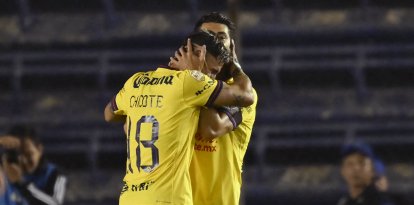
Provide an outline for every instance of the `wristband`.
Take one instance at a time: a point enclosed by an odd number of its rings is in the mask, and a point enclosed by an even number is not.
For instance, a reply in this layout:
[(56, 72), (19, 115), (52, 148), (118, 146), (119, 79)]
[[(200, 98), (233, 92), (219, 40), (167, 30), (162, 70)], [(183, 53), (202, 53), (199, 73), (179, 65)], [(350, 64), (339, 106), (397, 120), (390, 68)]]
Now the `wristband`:
[(218, 112), (225, 113), (229, 118), (233, 125), (233, 130), (237, 128), (240, 124), (242, 121), (242, 114), (241, 109), (240, 107), (232, 106), (233, 107), (227, 106), (223, 106), (219, 108), (217, 108), (217, 110)]

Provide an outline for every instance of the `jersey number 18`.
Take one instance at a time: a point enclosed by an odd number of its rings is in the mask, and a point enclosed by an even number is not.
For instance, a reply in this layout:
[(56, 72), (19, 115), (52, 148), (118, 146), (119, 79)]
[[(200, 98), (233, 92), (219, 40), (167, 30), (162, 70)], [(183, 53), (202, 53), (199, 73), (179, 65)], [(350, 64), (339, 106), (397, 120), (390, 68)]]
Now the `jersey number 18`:
[[(157, 120), (154, 116), (150, 115), (146, 115), (141, 117), (141, 119), (137, 122), (136, 126), (136, 130), (135, 139), (138, 144), (136, 151), (135, 149), (137, 158), (136, 165), (140, 173), (141, 170), (148, 173), (154, 170), (159, 164), (159, 150), (154, 144), (158, 139), (159, 128), (159, 124)], [(146, 148), (151, 149), (152, 159), (152, 165), (141, 165), (141, 156), (140, 143)], [(141, 123), (152, 123), (152, 131), (151, 140), (140, 140), (141, 128)], [(129, 143), (131, 135), (131, 123), (132, 123), (130, 118), (128, 118), (127, 148), (128, 166), (129, 171), (133, 174), (133, 170), (131, 165), (130, 156), (130, 147)]]

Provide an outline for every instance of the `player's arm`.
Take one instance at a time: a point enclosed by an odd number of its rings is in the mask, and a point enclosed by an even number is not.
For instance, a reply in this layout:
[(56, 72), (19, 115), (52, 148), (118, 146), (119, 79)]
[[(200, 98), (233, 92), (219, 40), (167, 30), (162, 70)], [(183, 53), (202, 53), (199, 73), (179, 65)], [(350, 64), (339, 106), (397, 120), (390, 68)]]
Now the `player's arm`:
[(251, 105), (254, 103), (254, 99), (253, 90), (251, 82), (249, 78), (243, 71), (238, 63), (233, 63), (232, 69), (232, 76), (234, 80), (234, 83), (230, 85), (223, 83), (223, 86), (220, 92), (216, 98), (213, 103), (214, 106), (231, 106), (246, 107)]
[(228, 116), (223, 112), (219, 112), (214, 108), (202, 108), (200, 112), (200, 115), (198, 127), (198, 134), (204, 138), (211, 139), (216, 138), (225, 134), (233, 130), (233, 125)]
[[(252, 84), (249, 78), (243, 71), (238, 61), (234, 46), (233, 46), (232, 55), (233, 55), (231, 64), (229, 68), (232, 77), (235, 82), (230, 85), (219, 81), (216, 86), (217, 89), (212, 93), (206, 105), (210, 107), (215, 106), (219, 107), (222, 106), (230, 106), (245, 107), (249, 106), (254, 103), (254, 98)], [(193, 54), (193, 49), (191, 49), (191, 43), (189, 40), (187, 43), (187, 51), (182, 48), (179, 49), (179, 54), (176, 53), (175, 59), (170, 57), (170, 64), (177, 68), (185, 69), (186, 68), (200, 68), (195, 65), (203, 65), (205, 58), (201, 58), (200, 56), (205, 56), (205, 48), (201, 50), (201, 51), (197, 58), (193, 57), (198, 55)], [(198, 87), (191, 85), (188, 86), (197, 88)], [(234, 41), (231, 42), (234, 45)]]
[(246, 107), (252, 105), (254, 102), (254, 96), (252, 84), (248, 76), (244, 73), (242, 68), (239, 63), (235, 48), (234, 40), (232, 40), (231, 43), (232, 57), (232, 61), (229, 67), (229, 71), (234, 81), (234, 83), (230, 85), (223, 83), (223, 87), (221, 91), (215, 100), (213, 105), (218, 106), (231, 106)]
[(124, 115), (119, 115), (115, 114), (113, 109), (112, 106), (112, 102), (109, 102), (106, 106), (104, 112), (104, 117), (106, 122), (125, 122), (126, 116)]
[(242, 116), (241, 109), (237, 107), (222, 107), (218, 108), (205, 108), (201, 110), (198, 128), (198, 133), (204, 138), (213, 139), (222, 136), (238, 127), (238, 126), (242, 121)]
[(127, 80), (127, 81), (124, 86), (112, 99), (106, 106), (104, 110), (104, 118), (106, 122), (125, 122), (126, 117), (127, 113), (127, 106), (128, 108), (127, 102), (126, 91), (129, 86), (129, 85), (134, 77), (134, 76)]

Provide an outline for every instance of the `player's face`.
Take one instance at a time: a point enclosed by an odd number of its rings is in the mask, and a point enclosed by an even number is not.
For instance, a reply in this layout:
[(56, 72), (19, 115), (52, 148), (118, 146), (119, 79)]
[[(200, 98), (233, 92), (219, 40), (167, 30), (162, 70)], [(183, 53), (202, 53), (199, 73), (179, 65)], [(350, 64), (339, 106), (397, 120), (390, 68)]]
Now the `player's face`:
[(209, 22), (207, 23), (203, 23), (200, 28), (202, 30), (206, 30), (215, 34), (218, 39), (222, 41), (225, 47), (229, 50), (230, 50), (230, 44), (231, 40), (229, 32), (229, 28), (224, 24)]
[(341, 170), (342, 175), (348, 186), (355, 187), (365, 187), (369, 185), (372, 181), (374, 176), (373, 165), (372, 160), (369, 158), (363, 155), (358, 153), (355, 153), (348, 156), (343, 160)]
[[(231, 51), (230, 44), (231, 46), (231, 40), (229, 28), (228, 29), (227, 25), (218, 23), (209, 22), (207, 23), (203, 23), (200, 27), (201, 30), (206, 30), (210, 32), (215, 34), (217, 38), (221, 41), (228, 50)], [(207, 72), (216, 73), (212, 76), (209, 76), (215, 78), (218, 72), (219, 73), (221, 69), (220, 67), (220, 70), (216, 71), (218, 70), (205, 71)]]
[[(205, 59), (205, 64), (204, 64), (202, 69), (201, 72), (213, 79), (215, 79), (216, 76), (220, 71), (223, 66), (223, 63), (222, 63), (216, 58), (209, 53), (207, 51)], [(194, 44), (193, 47), (195, 56), (197, 57), (200, 55), (201, 49), (202, 47), (198, 45)]]
[(39, 165), (43, 152), (43, 146), (41, 145), (36, 145), (32, 140), (28, 139), (24, 139), (23, 142), (23, 164), (25, 171), (29, 173), (33, 173)]
[(223, 62), (222, 64), (218, 59), (211, 55), (212, 54), (207, 53), (206, 55), (206, 59), (205, 64), (203, 67), (203, 68), (202, 72), (210, 77), (210, 78), (215, 79), (217, 74), (218, 74), (223, 66)]

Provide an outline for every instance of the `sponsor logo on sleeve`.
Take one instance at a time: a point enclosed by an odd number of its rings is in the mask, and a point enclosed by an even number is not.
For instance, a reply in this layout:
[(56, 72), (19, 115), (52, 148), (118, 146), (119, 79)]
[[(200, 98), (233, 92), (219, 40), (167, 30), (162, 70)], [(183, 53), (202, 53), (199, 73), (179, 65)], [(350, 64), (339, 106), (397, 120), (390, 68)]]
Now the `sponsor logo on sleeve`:
[(204, 74), (199, 71), (193, 70), (191, 70), (190, 73), (191, 76), (198, 81), (204, 81), (205, 79), (205, 78)]
[(201, 95), (204, 91), (208, 89), (213, 85), (214, 85), (214, 81), (213, 80), (209, 80), (203, 87), (203, 88), (195, 92), (195, 94), (196, 96)]

